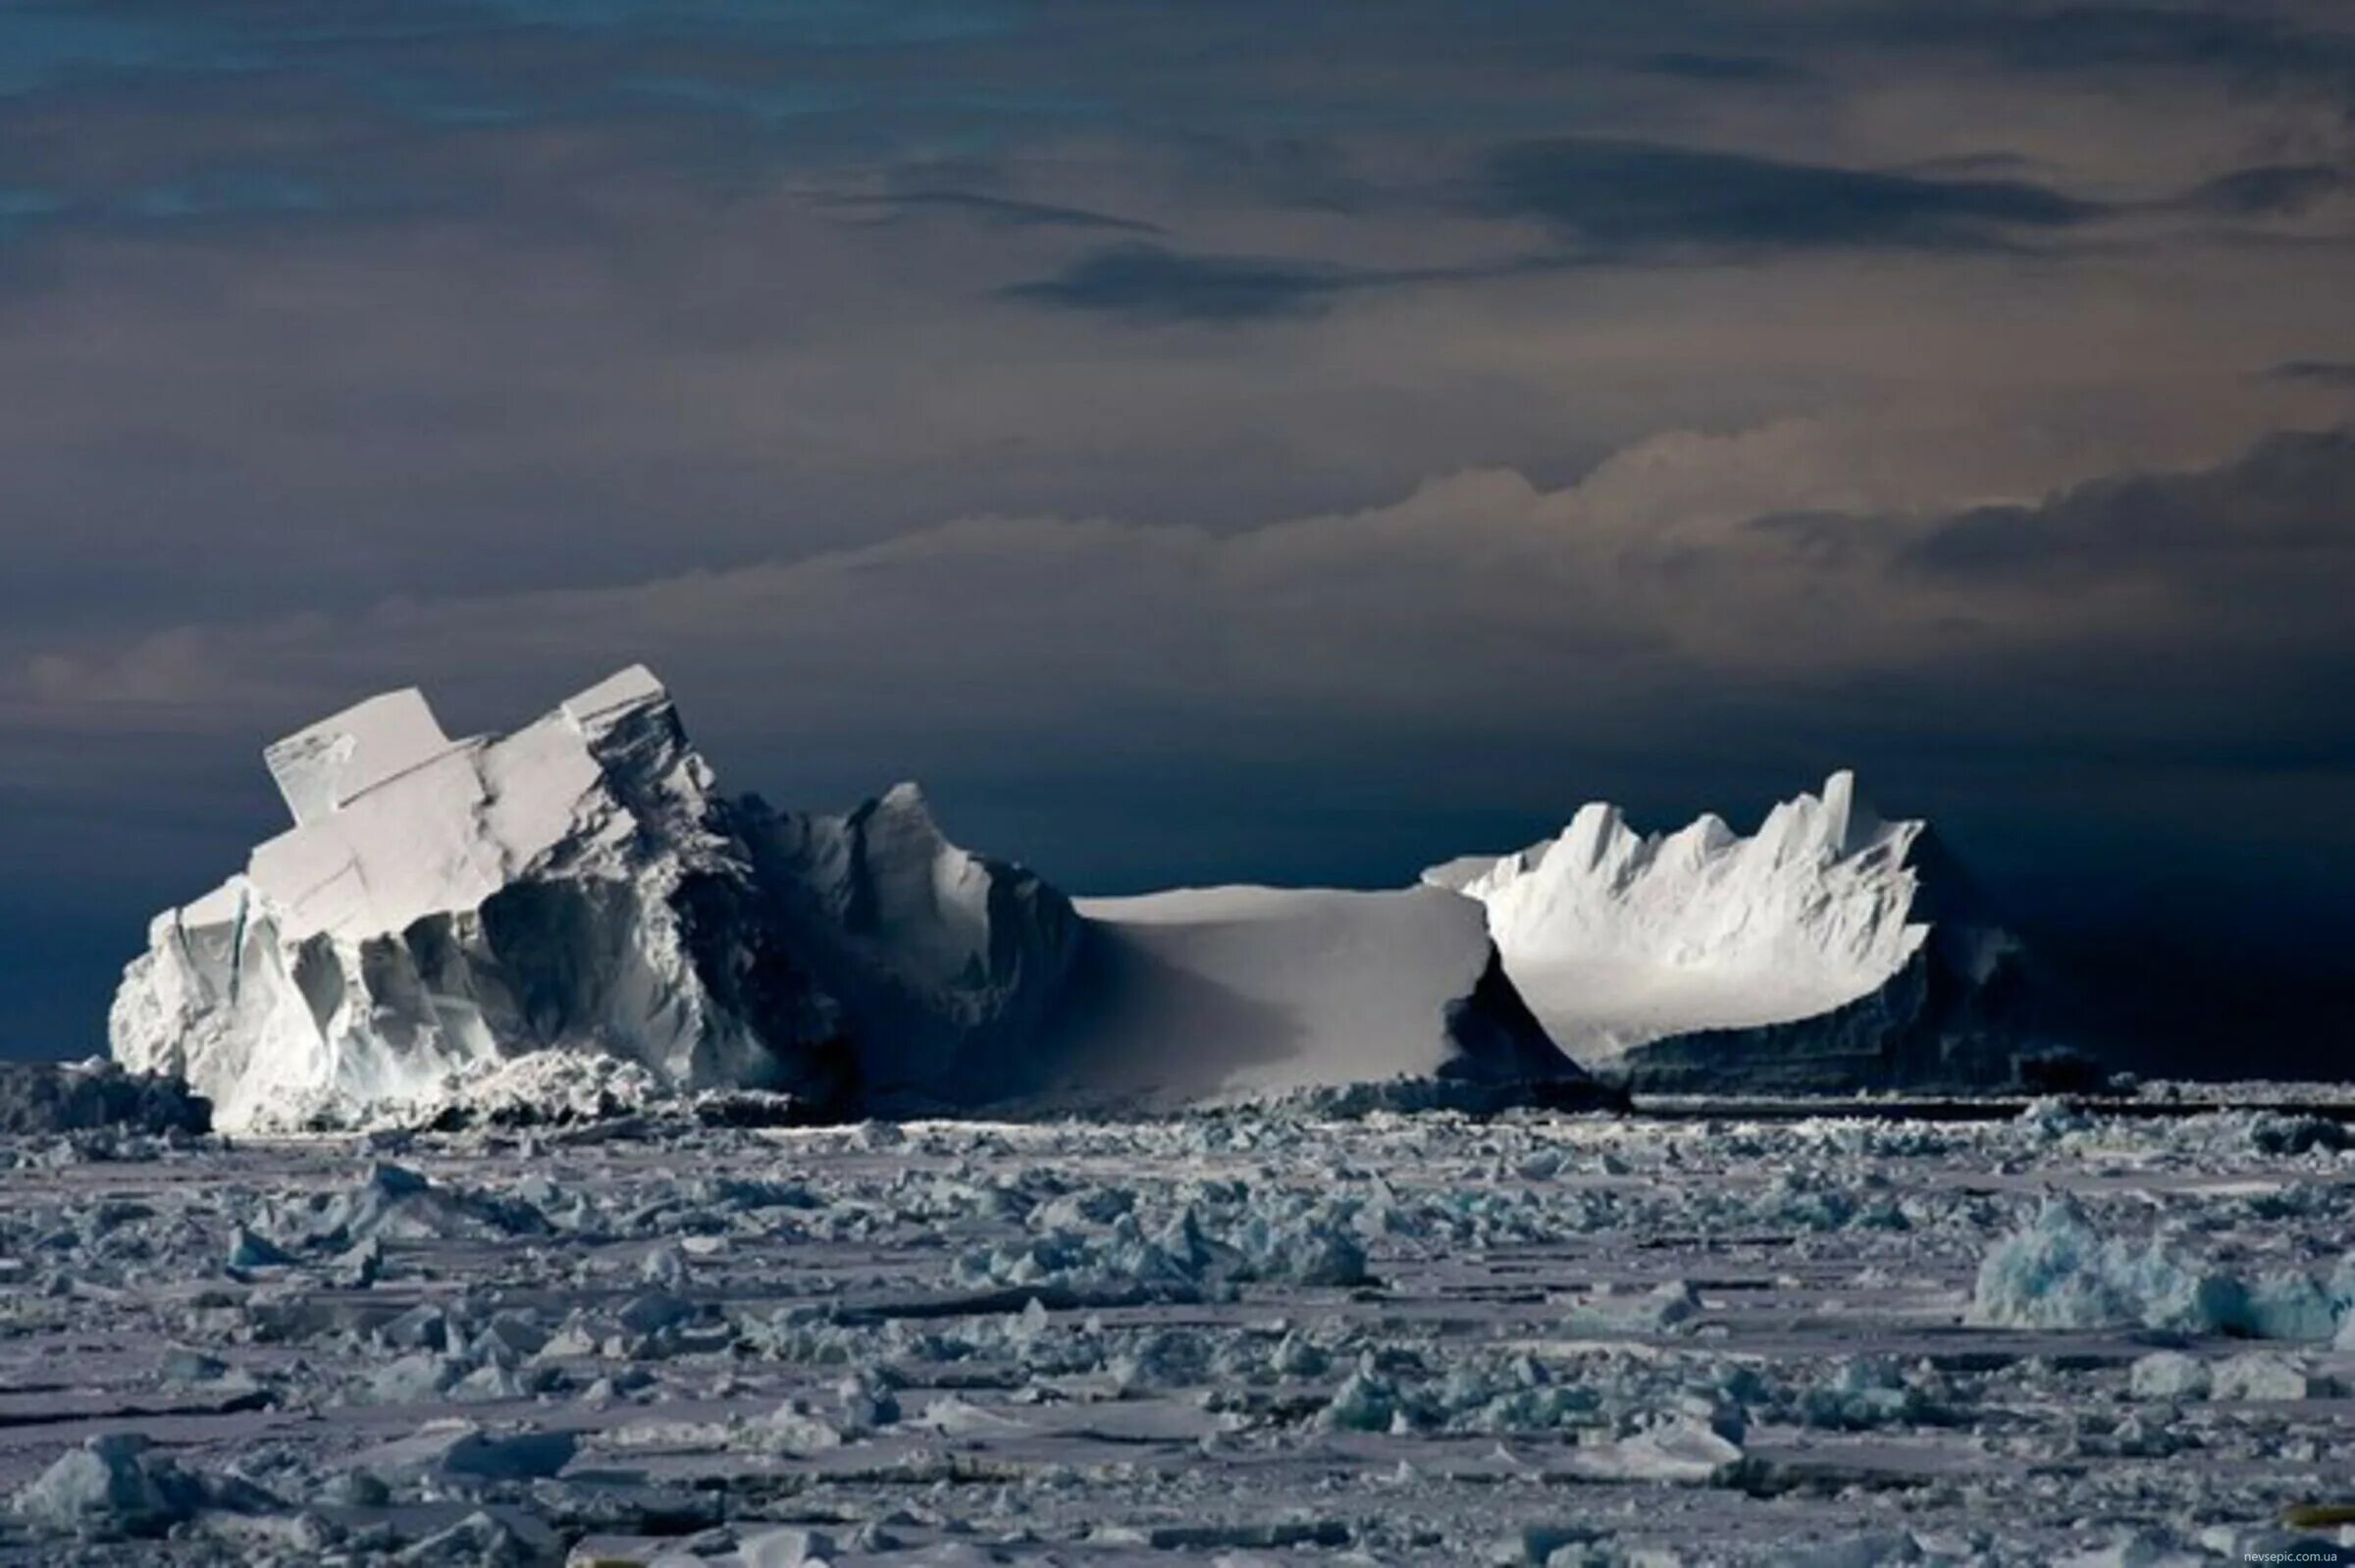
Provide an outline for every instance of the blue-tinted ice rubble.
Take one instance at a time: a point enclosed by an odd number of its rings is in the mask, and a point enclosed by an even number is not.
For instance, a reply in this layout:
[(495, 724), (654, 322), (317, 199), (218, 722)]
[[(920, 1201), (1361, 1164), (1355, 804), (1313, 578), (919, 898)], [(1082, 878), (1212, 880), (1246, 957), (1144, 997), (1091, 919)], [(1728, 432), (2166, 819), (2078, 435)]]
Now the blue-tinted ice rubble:
[(2067, 1330), (2123, 1327), (2275, 1339), (2325, 1341), (2331, 1339), (2355, 1301), (2355, 1254), (2324, 1280), (2296, 1270), (2276, 1270), (2248, 1280), (2186, 1258), (2160, 1236), (2134, 1242), (2098, 1233), (2076, 1202), (2059, 1197), (2046, 1200), (2030, 1224), (1999, 1240), (1987, 1251), (1977, 1276), (1967, 1321), (1982, 1326)]
[[(399, 1562), (760, 1562), (769, 1532), (824, 1528), (838, 1565), (1177, 1561), (1727, 1565), (2230, 1561), (2333, 1545), (2327, 1526), (2284, 1526), (2301, 1505), (2337, 1501), (2350, 1418), (2347, 1356), (2327, 1345), (2355, 1201), (2349, 1152), (2242, 1114), (2174, 1121), (2086, 1113), (1918, 1127), (1894, 1123), (1377, 1115), (1349, 1122), (1260, 1110), (1144, 1120), (933, 1121), (682, 1132), (483, 1125), (357, 1138), (160, 1143), (134, 1161), (16, 1167), (0, 1186), (0, 1563)], [(1974, 1309), (1989, 1243), (2033, 1303), (2011, 1312)], [(2246, 1301), (2201, 1319), (2174, 1310), (2207, 1279), (2238, 1282)], [(152, 1427), (155, 1448), (84, 1448), (127, 1427)], [(2069, 1196), (2040, 1223), (2041, 1190)]]
[(1671, 834), (1638, 834), (1610, 804), (1584, 805), (1561, 835), (1507, 857), (1466, 857), (1426, 870), (1424, 880), (1481, 902), (1511, 979), (1558, 1044), (1599, 1076), (1648, 1090), (1836, 1090), (1909, 1083), (1967, 1088), (2012, 1076), (2023, 989), (2017, 941), (1991, 920), (1924, 821), (1882, 821), (1858, 799), (1854, 775), (1840, 771), (1821, 790), (1774, 806), (1754, 835), (1741, 836), (1711, 813)]
[(53, 1532), (108, 1539), (158, 1537), (207, 1510), (249, 1512), (277, 1506), (276, 1500), (247, 1483), (191, 1474), (142, 1436), (128, 1432), (103, 1435), (66, 1452), (10, 1499), (16, 1515)]
[(95, 1058), (79, 1063), (0, 1063), (0, 1134), (72, 1133), (113, 1128), (148, 1134), (200, 1134), (211, 1128), (211, 1107), (203, 1098), (189, 1094), (186, 1084), (169, 1075), (130, 1072), (114, 1062)]
[(295, 821), (216, 891), (157, 916), (110, 1016), (115, 1058), (129, 1068), (184, 1075), (232, 1131), (527, 1098), (553, 1109), (628, 1091), (775, 1090), (817, 1115), (1119, 1104), (1168, 1106), (1390, 1082), (1580, 1085), (1584, 1080), (1513, 993), (1477, 909), (1443, 891), (1196, 890), (1077, 906), (1030, 871), (949, 844), (915, 787), (902, 786), (841, 817), (792, 812), (719, 792), (659, 682), (636, 667), (586, 690), (514, 734), (450, 740), (414, 690), (373, 698), (270, 747), (264, 756)]

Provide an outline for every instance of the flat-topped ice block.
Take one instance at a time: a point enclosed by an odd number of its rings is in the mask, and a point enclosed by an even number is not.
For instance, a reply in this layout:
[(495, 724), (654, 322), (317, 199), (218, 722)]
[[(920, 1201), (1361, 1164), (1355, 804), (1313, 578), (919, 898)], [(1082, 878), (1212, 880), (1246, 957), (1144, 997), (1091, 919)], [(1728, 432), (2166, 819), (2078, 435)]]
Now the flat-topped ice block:
[(451, 745), (420, 691), (410, 688), (375, 696), (266, 747), (264, 759), (297, 825), (319, 821), (367, 789), (445, 753)]
[(668, 693), (658, 678), (643, 664), (634, 664), (564, 700), (560, 709), (583, 731), (594, 729), (600, 721), (626, 710), (657, 705), (668, 701)]

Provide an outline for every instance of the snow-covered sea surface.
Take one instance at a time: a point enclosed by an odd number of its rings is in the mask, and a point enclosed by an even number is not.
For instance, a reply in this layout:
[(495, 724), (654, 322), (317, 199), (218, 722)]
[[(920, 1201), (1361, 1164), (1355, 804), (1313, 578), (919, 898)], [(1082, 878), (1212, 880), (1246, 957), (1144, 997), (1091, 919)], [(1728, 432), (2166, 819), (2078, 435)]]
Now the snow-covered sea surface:
[(1379, 1115), (1347, 1122), (1244, 1110), (1141, 1122), (939, 1123), (754, 1131), (654, 1110), (542, 1129), (251, 1142), (90, 1129), (0, 1141), (0, 1564), (2165, 1564), (2344, 1558), (2355, 1389), (2355, 1151), (2341, 1123), (2303, 1111), (2108, 1117), (2042, 1102), (2002, 1123), (1818, 1118)]

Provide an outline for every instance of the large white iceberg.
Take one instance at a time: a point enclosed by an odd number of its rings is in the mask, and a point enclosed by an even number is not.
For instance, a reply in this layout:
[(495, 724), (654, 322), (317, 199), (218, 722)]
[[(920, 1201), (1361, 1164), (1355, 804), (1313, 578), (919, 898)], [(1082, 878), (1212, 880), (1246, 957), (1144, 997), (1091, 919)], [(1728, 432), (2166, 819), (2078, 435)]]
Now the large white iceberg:
[(1979, 1083), (2011, 1072), (2017, 943), (1979, 912), (1977, 899), (1922, 821), (1882, 821), (1858, 800), (1853, 774), (1837, 771), (1821, 791), (1774, 806), (1755, 834), (1741, 836), (1711, 813), (1669, 835), (1636, 833), (1610, 804), (1587, 804), (1559, 836), (1511, 855), (1461, 859), (1427, 870), (1425, 880), (1480, 902), (1512, 981), (1558, 1044), (1601, 1076), (1654, 1089), (1836, 1089), (1888, 1083)]
[(509, 735), (450, 741), (414, 690), (374, 698), (271, 746), (264, 755), (295, 821), (217, 890), (156, 918), (117, 996), (110, 1023), (115, 1056), (128, 1067), (184, 1075), (228, 1129), (349, 1118), (392, 1103), (428, 1104), (513, 1058), (552, 1050), (622, 1059), (668, 1087), (781, 1089), (822, 1112), (906, 1112), (1118, 1099), (1170, 1103), (1412, 1077), (1581, 1080), (1511, 991), (1476, 909), (1431, 888), (1380, 894), (1234, 890), (1105, 902), (1082, 911), (1027, 869), (962, 851), (943, 838), (916, 788), (904, 785), (841, 817), (796, 813), (718, 793), (659, 682), (633, 667)]
[(268, 748), (265, 756), (296, 825), (254, 849), (244, 871), (189, 905), (161, 914), (118, 992), (110, 1022), (114, 1055), (129, 1066), (179, 1072), (215, 1101), (217, 1122), (230, 1128), (430, 1095), (450, 1074), (534, 1049), (586, 1045), (639, 1061), (678, 1085), (752, 1083), (815, 1092), (842, 1025), (837, 1007), (782, 954), (764, 949), (765, 927), (734, 916), (750, 886), (740, 851), (716, 826), (709, 771), (686, 743), (664, 691), (641, 668), (597, 685), (511, 736), (448, 741), (416, 691), (374, 698)]

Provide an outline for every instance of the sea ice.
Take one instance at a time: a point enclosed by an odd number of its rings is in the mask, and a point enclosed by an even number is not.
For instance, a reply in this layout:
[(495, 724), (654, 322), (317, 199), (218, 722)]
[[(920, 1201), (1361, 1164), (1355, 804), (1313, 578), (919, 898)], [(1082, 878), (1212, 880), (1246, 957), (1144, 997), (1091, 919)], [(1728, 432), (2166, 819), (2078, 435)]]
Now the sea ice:
[(2076, 1202), (2060, 1196), (2045, 1201), (2031, 1224), (1996, 1242), (1981, 1261), (1968, 1321), (1984, 1326), (2077, 1329), (2126, 1325), (2192, 1333), (2227, 1333), (2249, 1337), (2328, 1339), (2345, 1314), (2355, 1276), (2343, 1265), (2328, 1285), (2296, 1271), (2273, 1271), (2251, 1282), (2186, 1259), (2156, 1235), (2137, 1243), (2097, 1233)]
[(156, 1536), (209, 1508), (258, 1509), (274, 1502), (250, 1485), (210, 1483), (186, 1472), (138, 1434), (115, 1433), (93, 1438), (62, 1455), (15, 1496), (13, 1506), (20, 1516), (52, 1530), (97, 1536)]
[(355, 1455), (351, 1467), (391, 1482), (430, 1476), (459, 1477), (497, 1481), (525, 1480), (554, 1476), (571, 1460), (578, 1448), (578, 1437), (569, 1431), (492, 1434), (472, 1420), (442, 1420), (427, 1423), (407, 1437), (395, 1439)]
[(2220, 1332), (2246, 1320), (2246, 1292), (2236, 1280), (2185, 1265), (2156, 1239), (2138, 1245), (2099, 1235), (2076, 1204), (2063, 1197), (2045, 1200), (2032, 1224), (1996, 1243), (1982, 1260), (1968, 1320), (1983, 1326), (2075, 1329), (2129, 1325), (2193, 1332)]
[(2205, 1398), (2209, 1390), (2211, 1380), (2207, 1365), (2198, 1358), (2179, 1351), (2163, 1350), (2138, 1358), (2130, 1367), (2130, 1388), (2135, 1398), (2161, 1400)]
[(129, 1071), (111, 1061), (96, 1059), (75, 1064), (0, 1063), (0, 1134), (59, 1133), (105, 1128), (129, 1128), (139, 1132), (200, 1134), (209, 1131), (212, 1120), (210, 1103), (189, 1093), (185, 1082), (170, 1075)]
[(2273, 1352), (2251, 1351), (2228, 1357), (2213, 1367), (2210, 1393), (2214, 1399), (2248, 1401), (2291, 1401), (2308, 1399), (2329, 1386), (2329, 1379), (2320, 1378), (2302, 1360)]
[[(2083, 1115), (2058, 1139), (2034, 1122), (1894, 1124), (1859, 1106), (1812, 1120), (1375, 1114), (1346, 1122), (1255, 1106), (1160, 1118), (743, 1128), (632, 1113), (611, 1124), (286, 1139), (156, 1140), (54, 1159), (55, 1133), (0, 1143), (0, 1567), (260, 1564), (730, 1563), (766, 1531), (822, 1530), (836, 1568), (1259, 1560), (1280, 1564), (1768, 1565), (1880, 1561), (2021, 1568), (2070, 1559), (2213, 1561), (2333, 1548), (2353, 1409), (2339, 1392), (2344, 1357), (2312, 1336), (2314, 1301), (2338, 1302), (2355, 1201), (2339, 1149), (2264, 1150), (2244, 1118)], [(1989, 1252), (2035, 1301), (2006, 1325), (1966, 1328)], [(2211, 1276), (2240, 1282), (2243, 1305), (2203, 1322), (2147, 1308)], [(2248, 1341), (2274, 1281), (2301, 1342)], [(1618, 1333), (1588, 1333), (1578, 1310), (1599, 1301), (1629, 1312)], [(241, 1231), (288, 1261), (226, 1269)], [(343, 1260), (368, 1246), (380, 1279), (355, 1288)]]

